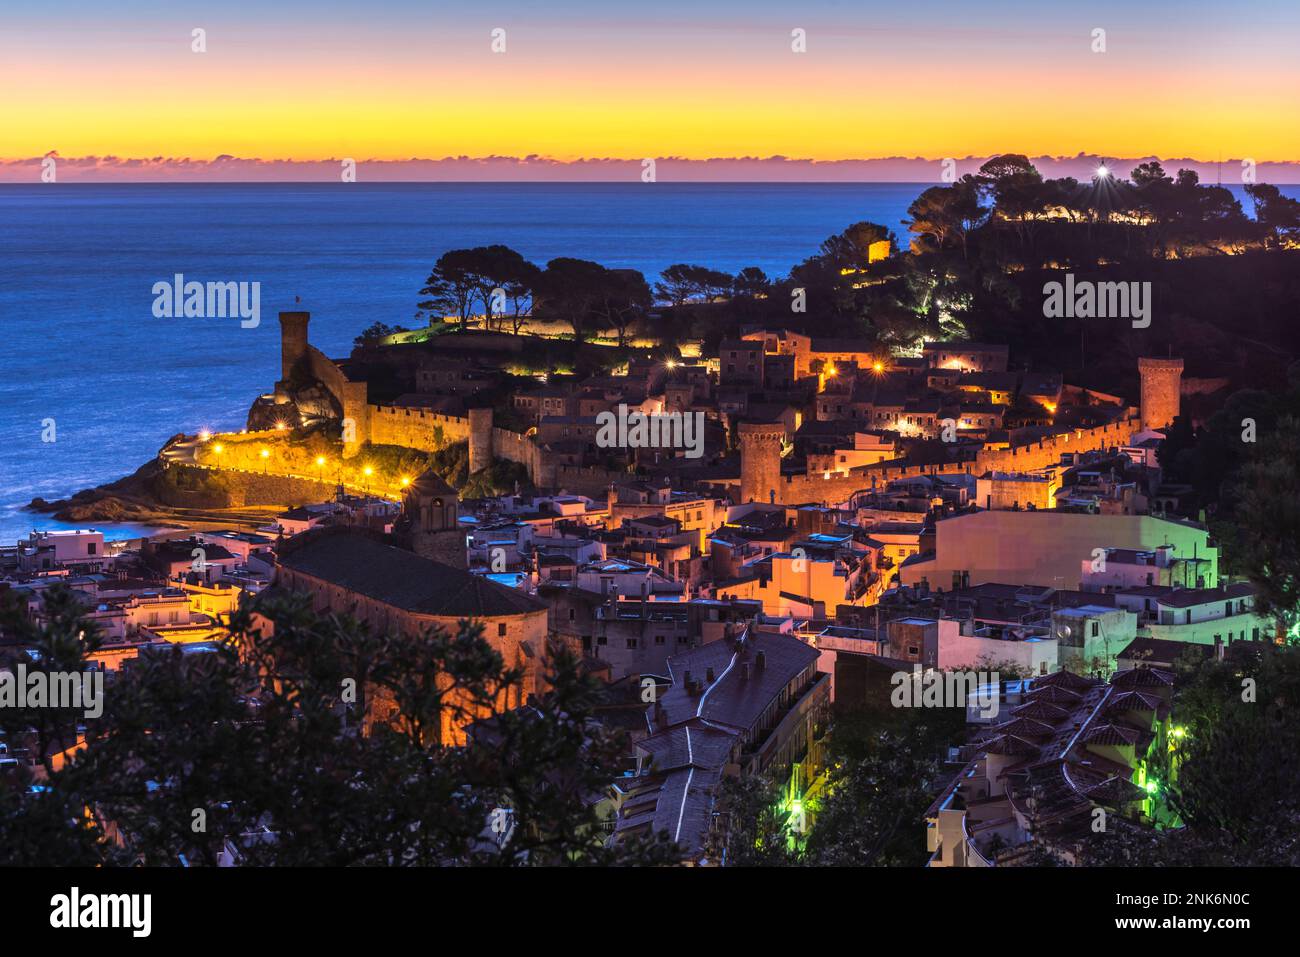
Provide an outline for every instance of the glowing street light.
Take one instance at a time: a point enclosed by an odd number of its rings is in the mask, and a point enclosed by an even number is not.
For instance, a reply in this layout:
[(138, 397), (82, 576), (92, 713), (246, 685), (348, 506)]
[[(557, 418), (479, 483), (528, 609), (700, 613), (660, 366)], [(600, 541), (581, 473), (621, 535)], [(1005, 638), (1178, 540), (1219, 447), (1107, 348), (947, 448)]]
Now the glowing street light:
[(206, 442), (210, 440), (211, 436), (210, 431), (206, 429), (201, 429), (198, 435), (199, 442)]
[(262, 448), (259, 453), (264, 463), (264, 474), (266, 474), (267, 468), (267, 461), (270, 457), (270, 453), (268, 449)]
[(315, 460), (315, 464), (318, 470), (318, 479), (323, 485), (323, 469), (326, 463), (326, 458), (322, 455), (318, 455)]

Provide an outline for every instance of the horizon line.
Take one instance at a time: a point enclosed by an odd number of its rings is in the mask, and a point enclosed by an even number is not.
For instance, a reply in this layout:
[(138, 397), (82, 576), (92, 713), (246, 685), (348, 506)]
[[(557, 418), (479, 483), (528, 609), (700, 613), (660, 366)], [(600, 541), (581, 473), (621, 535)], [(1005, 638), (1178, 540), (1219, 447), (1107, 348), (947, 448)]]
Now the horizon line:
[[(901, 156), (823, 160), (779, 155), (696, 158), (673, 156), (643, 158), (587, 157), (565, 160), (539, 154), (358, 159), (343, 156), (320, 159), (268, 159), (219, 154), (210, 159), (176, 157), (62, 156), (53, 149), (42, 156), (0, 158), (0, 184), (42, 183), (42, 179), (70, 183), (315, 183), (319, 182), (428, 183), (602, 183), (736, 183), (802, 184), (831, 183), (944, 185), (959, 176), (976, 172), (992, 155), (934, 158)], [(1277, 185), (1300, 185), (1300, 160), (1260, 160), (1236, 157), (1214, 160), (1150, 155), (1122, 157), (1082, 152), (1067, 156), (1024, 154), (1046, 178), (1088, 178), (1103, 163), (1115, 169), (1156, 161), (1171, 175), (1184, 168), (1196, 171), (1203, 181), (1223, 182), (1226, 165), (1229, 183), (1267, 182)], [(653, 164), (654, 177), (646, 181), (643, 176), (648, 164)]]

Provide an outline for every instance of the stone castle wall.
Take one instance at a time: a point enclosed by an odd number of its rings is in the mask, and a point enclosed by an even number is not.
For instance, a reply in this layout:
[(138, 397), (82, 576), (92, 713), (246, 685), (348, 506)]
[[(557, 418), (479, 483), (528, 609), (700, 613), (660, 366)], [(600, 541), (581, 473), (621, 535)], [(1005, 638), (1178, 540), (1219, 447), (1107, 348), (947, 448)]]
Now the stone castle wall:
[[(334, 492), (333, 486), (316, 481), (279, 475), (237, 471), (227, 468), (219, 472), (223, 489), (219, 492), (172, 489), (165, 495), (166, 504), (176, 507), (207, 508), (237, 508), (262, 505), (282, 505), (288, 507), (320, 502), (331, 498)], [(206, 468), (172, 463), (168, 468), (190, 473), (197, 482), (216, 473)]]
[[(988, 471), (1029, 471), (1059, 464), (1062, 453), (1082, 453), (1127, 445), (1140, 424), (1132, 411), (1126, 420), (1091, 429), (1079, 430), (1051, 437), (1028, 445), (1002, 450), (982, 450), (971, 460), (941, 465), (891, 465), (889, 460), (872, 465), (856, 468), (845, 474), (832, 473), (828, 479), (821, 475), (782, 475), (771, 484), (760, 487), (753, 485), (753, 500), (767, 503), (769, 489), (775, 489), (775, 502), (784, 504), (845, 502), (859, 491), (883, 487), (893, 480), (938, 473), (959, 471), (978, 476)], [(746, 446), (742, 441), (742, 490), (746, 473), (751, 474), (751, 484), (763, 475), (770, 475), (773, 463), (779, 468), (779, 446), (774, 454), (770, 444)], [(774, 460), (757, 469), (750, 469), (754, 453)], [(749, 501), (742, 492), (741, 502)]]
[(370, 405), (368, 414), (369, 426), (368, 438), (373, 444), (396, 445), (428, 452), (437, 451), (451, 443), (466, 440), (470, 437), (470, 419), (435, 412), (425, 409)]

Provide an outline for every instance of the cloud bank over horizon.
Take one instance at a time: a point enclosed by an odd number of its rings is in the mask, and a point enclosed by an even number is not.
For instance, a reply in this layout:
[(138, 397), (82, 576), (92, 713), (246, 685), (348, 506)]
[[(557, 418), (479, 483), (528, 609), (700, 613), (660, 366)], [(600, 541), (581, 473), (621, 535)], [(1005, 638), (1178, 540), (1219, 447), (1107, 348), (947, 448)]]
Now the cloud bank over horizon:
[[(357, 182), (387, 183), (408, 182), (578, 182), (641, 183), (644, 160), (619, 158), (556, 159), (542, 155), (423, 158), (384, 160), (345, 157), (317, 160), (269, 160), (225, 154), (209, 159), (164, 157), (128, 158), (113, 156), (64, 157), (53, 151), (43, 156), (0, 160), (0, 184), (40, 183), (47, 159), (53, 159), (58, 183), (129, 183), (342, 182), (345, 161), (355, 160)], [(835, 160), (815, 160), (780, 156), (695, 159), (669, 156), (655, 159), (655, 179), (661, 183), (785, 182), (792, 183), (853, 183), (872, 182), (943, 183), (944, 158), (905, 157)], [(1123, 178), (1138, 164), (1157, 159), (1171, 176), (1179, 169), (1195, 169), (1203, 182), (1241, 185), (1246, 164), (1253, 163), (1256, 180), (1277, 184), (1300, 184), (1300, 161), (1261, 161), (1229, 157), (1221, 161), (1147, 156), (1120, 158), (1081, 153), (1073, 156), (1030, 156), (1031, 161), (1046, 178), (1069, 176), (1086, 181), (1102, 163)], [(957, 176), (975, 172), (990, 156), (952, 157)]]

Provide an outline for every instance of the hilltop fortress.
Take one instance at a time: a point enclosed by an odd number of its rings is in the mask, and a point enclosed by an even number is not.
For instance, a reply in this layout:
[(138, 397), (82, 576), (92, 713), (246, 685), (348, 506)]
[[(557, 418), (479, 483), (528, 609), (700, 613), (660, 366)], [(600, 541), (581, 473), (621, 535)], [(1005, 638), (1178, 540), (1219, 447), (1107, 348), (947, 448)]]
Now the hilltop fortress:
[[(492, 404), (482, 400), (483, 386), (504, 377), (501, 367), (526, 348), (528, 337), (451, 334), (446, 345), (389, 347), (377, 364), (401, 365), (417, 390), (377, 400), (372, 385), (377, 360), (331, 359), (309, 343), (307, 311), (281, 312), (281, 379), (250, 409), (249, 428), (300, 427), (333, 420), (342, 431), (344, 459), (356, 457), (369, 443), (433, 452), (457, 441), (467, 441), (471, 473), (499, 459), (522, 464), (535, 487), (602, 496), (611, 484), (637, 477), (711, 488), (739, 503), (841, 503), (898, 479), (944, 472), (1020, 475), (1060, 465), (1063, 456), (1121, 449), (1172, 422), (1180, 408), (1181, 359), (1140, 359), (1141, 407), (1066, 384), (1057, 376), (1007, 371), (1007, 347), (975, 343), (930, 343), (918, 359), (898, 359), (873, 353), (869, 343), (817, 339), (783, 330), (754, 330), (720, 344), (718, 359), (675, 362), (631, 361), (625, 376), (529, 377), (505, 400), (533, 427), (515, 431), (495, 425)], [(689, 463), (672, 450), (603, 449), (596, 444), (596, 416), (621, 402), (649, 413), (700, 410), (712, 424), (705, 463)], [(883, 451), (868, 456), (855, 449), (855, 436), (876, 435)], [(908, 455), (915, 444), (942, 440), (944, 457)], [(483, 337), (480, 350), (461, 339)]]
[(487, 466), (495, 456), (528, 465), (530, 477), (535, 471), (533, 447), (516, 433), (493, 428), (491, 408), (469, 408), (463, 416), (438, 410), (437, 405), (421, 401), (420, 395), (405, 396), (391, 403), (372, 402), (366, 377), (350, 374), (349, 360), (331, 360), (308, 340), (309, 314), (303, 310), (279, 313), (281, 332), (281, 376), (270, 395), (259, 397), (249, 414), (249, 428), (266, 428), (281, 420), (291, 425), (310, 425), (315, 420), (336, 420), (341, 426), (344, 458), (354, 457), (367, 443), (400, 446), (433, 452), (452, 442), (469, 440), (470, 468), (473, 472)]

